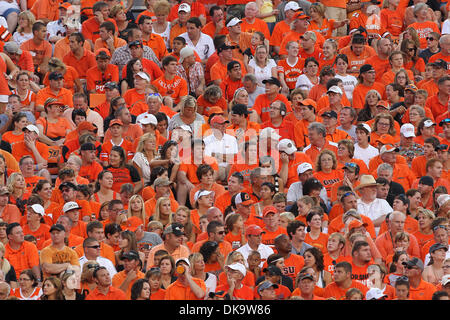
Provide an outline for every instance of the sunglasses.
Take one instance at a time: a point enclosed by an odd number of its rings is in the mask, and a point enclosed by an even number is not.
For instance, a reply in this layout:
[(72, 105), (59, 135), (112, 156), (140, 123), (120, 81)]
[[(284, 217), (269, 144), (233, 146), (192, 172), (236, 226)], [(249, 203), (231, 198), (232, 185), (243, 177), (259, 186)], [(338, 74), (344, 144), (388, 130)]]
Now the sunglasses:
[(92, 246), (86, 246), (89, 248), (100, 249), (101, 246), (99, 245), (96, 245)]
[(401, 276), (397, 278), (397, 282), (398, 280), (403, 281), (408, 281), (409, 283), (409, 278), (406, 276)]
[(346, 163), (345, 164), (346, 167), (356, 168), (358, 166), (356, 164), (351, 162), (348, 162)]
[(226, 232), (224, 231), (218, 231), (217, 234), (222, 235), (226, 234)]
[(432, 41), (437, 40), (432, 37), (426, 37), (426, 40)]
[(99, 265), (97, 264), (88, 264), (87, 267), (89, 269), (91, 269), (99, 267)]
[(344, 193), (341, 197), (341, 199), (345, 199), (347, 197), (351, 195), (355, 196), (355, 193), (353, 192), (348, 192)]
[(159, 273), (160, 269), (159, 267), (153, 267), (148, 270), (150, 271), (158, 271)]
[(435, 231), (439, 229), (440, 228), (446, 230), (447, 230), (447, 226), (443, 225), (437, 225), (439, 226), (435, 226), (433, 229), (433, 231)]

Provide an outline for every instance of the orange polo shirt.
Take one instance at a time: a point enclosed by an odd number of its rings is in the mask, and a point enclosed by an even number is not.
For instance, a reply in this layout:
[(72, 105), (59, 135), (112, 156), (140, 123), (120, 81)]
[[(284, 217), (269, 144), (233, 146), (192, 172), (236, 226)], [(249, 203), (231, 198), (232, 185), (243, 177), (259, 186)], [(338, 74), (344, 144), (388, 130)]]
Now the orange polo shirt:
[(19, 47), (23, 50), (29, 51), (34, 53), (33, 58), (33, 63), (35, 67), (36, 67), (43, 63), (44, 58), (46, 57), (51, 58), (52, 54), (52, 46), (49, 42), (45, 40), (40, 43), (42, 44), (36, 45), (32, 38), (31, 39), (26, 41)]
[(164, 57), (168, 55), (168, 52), (165, 43), (164, 39), (159, 35), (153, 33), (149, 36), (148, 40), (143, 39), (143, 45), (150, 47), (154, 52), (158, 59), (159, 60), (161, 61)]
[(81, 79), (86, 79), (87, 77), (87, 71), (92, 68), (97, 66), (95, 56), (91, 51), (83, 49), (83, 55), (80, 59), (76, 58), (72, 51), (71, 51), (63, 58), (63, 62), (67, 65), (74, 67), (76, 71), (77, 71), (80, 78)]
[(46, 87), (38, 91), (36, 98), (36, 106), (42, 105), (43, 106), (47, 98), (54, 98), (58, 100), (58, 102), (60, 102), (70, 107), (74, 107), (73, 106), (72, 94), (70, 90), (63, 88), (61, 88), (59, 92), (56, 94), (49, 88), (51, 87)]
[(185, 80), (177, 75), (171, 80), (166, 79), (164, 75), (156, 79), (151, 83), (158, 88), (159, 92), (162, 96), (171, 96), (176, 104), (178, 104), (183, 96), (188, 96), (188, 89), (186, 80)]
[[(123, 271), (117, 273), (113, 276), (112, 281), (112, 286), (118, 289), (122, 284), (126, 278), (127, 274), (124, 269)], [(138, 270), (136, 270), (136, 278), (130, 282), (125, 293), (127, 300), (131, 300), (131, 288), (132, 286), (137, 280), (145, 278), (145, 274)]]
[(98, 288), (96, 288), (91, 292), (89, 294), (85, 299), (86, 300), (127, 300), (126, 294), (123, 291), (112, 286), (110, 286), (108, 292), (105, 296), (104, 294), (99, 292)]

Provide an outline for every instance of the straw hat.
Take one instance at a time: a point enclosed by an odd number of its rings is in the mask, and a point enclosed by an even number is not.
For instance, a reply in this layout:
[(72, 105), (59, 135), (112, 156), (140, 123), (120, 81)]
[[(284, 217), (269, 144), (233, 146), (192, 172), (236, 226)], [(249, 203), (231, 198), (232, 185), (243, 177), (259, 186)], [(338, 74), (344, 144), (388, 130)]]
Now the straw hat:
[(360, 179), (360, 184), (354, 189), (357, 190), (358, 190), (365, 187), (372, 186), (377, 186), (378, 184), (375, 179), (372, 175), (362, 175)]

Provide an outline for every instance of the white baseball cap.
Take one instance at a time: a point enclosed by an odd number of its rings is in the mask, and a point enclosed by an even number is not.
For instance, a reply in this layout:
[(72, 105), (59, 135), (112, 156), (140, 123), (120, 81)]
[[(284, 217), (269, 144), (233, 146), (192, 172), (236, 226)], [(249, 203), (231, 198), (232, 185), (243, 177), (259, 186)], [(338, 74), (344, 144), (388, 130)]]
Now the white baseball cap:
[(300, 9), (300, 7), (298, 3), (294, 1), (290, 1), (285, 5), (284, 10), (285, 12), (289, 10), (291, 10), (296, 11)]
[(406, 123), (401, 126), (400, 132), (403, 136), (407, 138), (411, 137), (415, 137), (415, 129), (413, 124), (409, 123)]
[(188, 13), (191, 12), (191, 8), (189, 4), (185, 3), (183, 3), (179, 5), (178, 12), (183, 11)]
[(361, 123), (363, 124), (360, 124), (364, 129), (368, 131), (369, 135), (371, 133), (371, 129), (369, 125), (365, 123)]
[(27, 126), (23, 128), (23, 132), (26, 129), (32, 132), (34, 132), (39, 135), (39, 131), (38, 127), (32, 124), (31, 124), (27, 125)]
[(145, 72), (139, 71), (141, 72), (136, 73), (136, 76), (138, 76), (147, 81), (150, 82), (150, 78)]
[(232, 27), (240, 23), (242, 23), (242, 20), (239, 19), (235, 17), (233, 18), (227, 23), (226, 27)]
[(307, 162), (305, 162), (298, 165), (297, 170), (297, 174), (299, 175), (309, 170), (313, 170), (313, 168), (311, 164)]
[(194, 201), (197, 201), (200, 197), (210, 195), (212, 193), (214, 193), (214, 191), (204, 190), (199, 190), (195, 193), (194, 197)]
[(193, 132), (190, 126), (188, 125), (182, 124), (184, 125), (180, 125), (175, 128), (176, 130), (176, 128), (180, 128), (191, 133), (193, 133)]
[(333, 92), (339, 94), (343, 95), (341, 94), (343, 94), (342, 89), (337, 86), (332, 86), (327, 90), (327, 94), (329, 92)]
[(446, 203), (446, 202), (450, 200), (450, 195), (448, 194), (442, 194), (438, 196), (437, 201), (437, 202), (439, 206), (440, 207)]
[(442, 286), (446, 286), (450, 281), (450, 274), (446, 274), (448, 275), (444, 275), (442, 278), (441, 282)]
[(238, 271), (245, 276), (246, 274), (246, 268), (243, 264), (239, 263), (235, 263), (231, 264), (226, 266), (226, 267), (233, 270)]
[(45, 211), (43, 207), (41, 206), (43, 205), (38, 204), (34, 204), (32, 205), (31, 206), (31, 207), (35, 213), (37, 213), (41, 215), (41, 216), (45, 215)]
[(148, 124), (152, 124), (156, 126), (158, 122), (157, 121), (156, 117), (152, 114), (146, 114), (145, 116), (140, 119), (139, 118), (139, 123), (144, 125)]
[(66, 213), (69, 211), (76, 209), (80, 209), (82, 208), (78, 205), (79, 204), (73, 201), (69, 202), (68, 202), (64, 204), (63, 208), (63, 212)]
[(271, 137), (269, 138), (271, 138), (275, 140), (279, 140), (281, 137), (276, 131), (274, 128), (270, 127), (266, 127), (260, 131), (260, 138), (262, 139)]
[(177, 258), (175, 265), (176, 265), (180, 262), (185, 262), (190, 268), (190, 263), (188, 258), (179, 258), (178, 260)]
[(297, 150), (297, 148), (292, 140), (288, 139), (282, 139), (278, 144), (278, 149), (280, 152), (284, 152), (290, 155), (296, 152)]
[(398, 152), (399, 150), (399, 148), (393, 146), (388, 144), (384, 145), (383, 145), (380, 150), (380, 154), (382, 154), (392, 152)]
[(424, 127), (426, 128), (430, 127), (434, 125), (436, 125), (436, 123), (435, 123), (431, 120), (426, 120), (424, 123)]
[(194, 55), (194, 50), (190, 47), (186, 46), (180, 50), (180, 56), (179, 63), (181, 64), (184, 60), (186, 58), (190, 56)]

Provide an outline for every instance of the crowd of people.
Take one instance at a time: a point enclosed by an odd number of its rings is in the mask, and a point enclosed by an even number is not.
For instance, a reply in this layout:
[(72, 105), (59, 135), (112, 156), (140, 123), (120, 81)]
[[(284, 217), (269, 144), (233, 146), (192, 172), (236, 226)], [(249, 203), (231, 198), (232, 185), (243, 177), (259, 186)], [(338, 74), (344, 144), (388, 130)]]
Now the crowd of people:
[(241, 0), (144, 0), (146, 9), (137, 11), (132, 1), (54, 0), (0, 0), (0, 151), (0, 300), (386, 300), (449, 300), (450, 287), (449, 215), (450, 211), (450, 33), (449, 2), (416, 0), (323, 0), (319, 1)]

